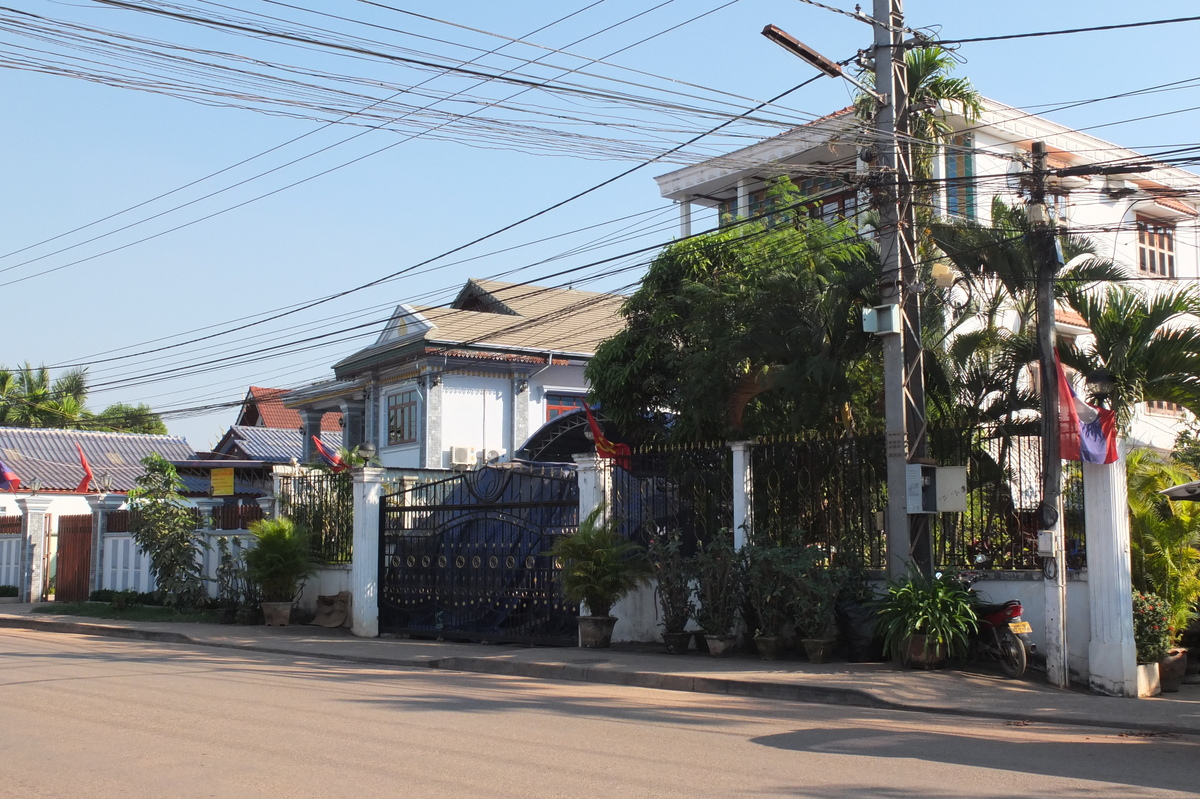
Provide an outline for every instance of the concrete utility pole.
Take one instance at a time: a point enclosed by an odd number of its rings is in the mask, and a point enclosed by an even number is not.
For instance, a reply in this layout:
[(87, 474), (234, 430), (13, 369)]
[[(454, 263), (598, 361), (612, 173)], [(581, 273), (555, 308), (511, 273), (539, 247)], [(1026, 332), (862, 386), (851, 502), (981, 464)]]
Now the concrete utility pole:
[(928, 575), (933, 563), (927, 515), (907, 513), (907, 464), (924, 462), (927, 456), (923, 353), (920, 336), (920, 295), (916, 292), (915, 222), (911, 168), (907, 74), (903, 36), (902, 0), (874, 0), (874, 51), (876, 90), (881, 94), (875, 119), (879, 182), (876, 203), (880, 216), (881, 304), (898, 306), (901, 334), (883, 336), (888, 504), (886, 516), (889, 573), (896, 577), (906, 572), (909, 562)]
[(1056, 338), (1056, 315), (1053, 280), (1062, 264), (1051, 217), (1045, 203), (1048, 171), (1045, 143), (1039, 141), (1032, 144), (1033, 160), (1028, 216), (1037, 233), (1033, 242), (1037, 268), (1036, 300), (1042, 423), (1042, 498), (1038, 515), (1039, 529), (1050, 534), (1051, 544), (1050, 554), (1043, 556), (1048, 679), (1054, 685), (1065, 688), (1069, 682), (1066, 634), (1066, 573), (1064, 536), (1061, 521), (1061, 474), (1058, 368), (1055, 356)]

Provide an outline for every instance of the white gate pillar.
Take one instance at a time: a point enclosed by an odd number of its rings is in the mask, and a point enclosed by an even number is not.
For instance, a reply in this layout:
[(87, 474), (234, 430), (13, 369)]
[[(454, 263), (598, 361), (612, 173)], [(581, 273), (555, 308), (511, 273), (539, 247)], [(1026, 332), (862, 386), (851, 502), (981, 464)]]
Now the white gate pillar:
[(572, 456), (577, 466), (577, 475), (579, 487), (579, 513), (581, 522), (598, 507), (604, 506), (603, 518), (607, 519), (612, 507), (611, 497), (612, 485), (612, 461), (599, 458), (595, 453), (581, 453)]
[(732, 452), (732, 464), (733, 540), (735, 549), (741, 550), (752, 536), (753, 524), (753, 486), (750, 443), (745, 441), (735, 441), (728, 444)]
[(1091, 625), (1089, 649), (1089, 686), (1096, 692), (1113, 696), (1138, 697), (1136, 653), (1133, 631), (1130, 535), (1125, 459), (1123, 455), (1113, 465), (1082, 464), (1085, 501), (1086, 548)]
[(46, 579), (43, 568), (44, 552), (49, 532), (46, 523), (46, 513), (53, 501), (51, 497), (33, 495), (19, 498), (15, 501), (22, 511), (23, 558), (19, 589), (20, 602), (40, 602)]
[(354, 635), (362, 637), (377, 637), (379, 633), (378, 583), (380, 568), (380, 501), (386, 469), (371, 467), (351, 469), (353, 484), (353, 547), (350, 573), (351, 609), (351, 629)]
[(108, 515), (119, 508), (125, 497), (103, 494), (86, 496), (93, 515), (90, 565), (89, 574), (89, 593), (103, 588), (103, 539), (107, 532)]

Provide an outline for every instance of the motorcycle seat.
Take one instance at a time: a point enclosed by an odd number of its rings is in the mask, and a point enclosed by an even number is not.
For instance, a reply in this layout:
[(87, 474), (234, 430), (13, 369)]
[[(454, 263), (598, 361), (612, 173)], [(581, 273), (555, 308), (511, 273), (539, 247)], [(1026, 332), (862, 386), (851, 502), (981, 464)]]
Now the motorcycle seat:
[(1011, 606), (1021, 604), (1016, 600), (1011, 600), (1001, 603), (981, 603), (975, 606), (976, 614), (980, 617), (987, 617), (1001, 612)]

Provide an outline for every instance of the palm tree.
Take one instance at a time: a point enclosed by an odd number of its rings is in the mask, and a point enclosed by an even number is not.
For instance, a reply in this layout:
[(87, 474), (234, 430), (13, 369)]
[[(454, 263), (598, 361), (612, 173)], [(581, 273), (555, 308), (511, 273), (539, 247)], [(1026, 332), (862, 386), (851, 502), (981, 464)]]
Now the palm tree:
[(44, 428), (49, 427), (60, 427), (79, 420), (86, 414), (85, 403), (88, 391), (84, 370), (71, 370), (52, 381), (45, 365), (35, 368), (27, 361), (22, 369), (10, 370), (0, 367), (0, 425), (7, 426)]

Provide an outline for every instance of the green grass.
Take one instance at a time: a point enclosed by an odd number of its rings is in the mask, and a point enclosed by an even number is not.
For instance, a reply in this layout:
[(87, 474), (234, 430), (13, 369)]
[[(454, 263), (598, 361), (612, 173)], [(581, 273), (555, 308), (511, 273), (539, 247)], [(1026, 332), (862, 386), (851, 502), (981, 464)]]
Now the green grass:
[(218, 623), (218, 612), (211, 610), (196, 610), (180, 612), (171, 608), (155, 606), (134, 605), (121, 610), (114, 609), (106, 602), (61, 603), (53, 602), (39, 604), (33, 608), (33, 612), (133, 621), (207, 623)]

